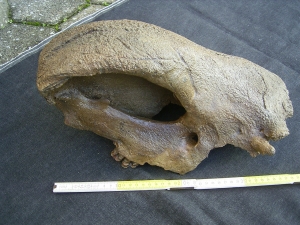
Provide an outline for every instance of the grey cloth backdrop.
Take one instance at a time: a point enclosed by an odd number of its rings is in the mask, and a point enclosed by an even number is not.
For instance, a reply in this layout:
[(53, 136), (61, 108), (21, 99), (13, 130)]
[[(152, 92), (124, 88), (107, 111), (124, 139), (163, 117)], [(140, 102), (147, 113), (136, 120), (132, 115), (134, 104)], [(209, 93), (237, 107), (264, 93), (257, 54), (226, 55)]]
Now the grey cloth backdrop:
[(300, 111), (299, 103), (300, 93), (300, 1), (291, 1), (257, 1), (241, 0), (237, 1), (157, 0), (146, 1), (131, 0), (97, 18), (97, 20), (126, 19), (133, 19), (155, 24), (175, 32), (205, 47), (221, 52), (246, 58), (279, 75), (286, 82), (294, 108), (294, 116), (287, 121), (291, 133), (285, 139), (272, 143), (277, 150), (275, 156), (260, 156), (252, 159), (247, 152), (229, 145), (212, 151), (209, 155), (194, 171), (182, 176), (147, 165), (133, 169), (124, 169), (109, 156), (113, 146), (112, 142), (90, 132), (77, 130), (64, 125), (62, 113), (46, 102), (38, 92), (35, 84), (38, 61), (38, 54), (32, 55), (0, 75), (0, 224), (300, 224), (300, 185), (294, 185), (208, 190), (157, 191), (67, 194), (52, 194), (53, 182), (127, 180), (208, 178), (293, 173), (300, 173)]

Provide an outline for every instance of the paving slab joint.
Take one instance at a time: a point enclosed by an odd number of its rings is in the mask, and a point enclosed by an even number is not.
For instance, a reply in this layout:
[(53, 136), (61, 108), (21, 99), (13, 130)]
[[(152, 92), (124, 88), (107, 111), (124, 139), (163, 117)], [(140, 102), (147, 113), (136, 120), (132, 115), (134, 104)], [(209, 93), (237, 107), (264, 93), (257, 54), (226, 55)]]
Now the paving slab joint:
[(72, 17), (76, 15), (82, 11), (86, 9), (92, 5), (98, 5), (109, 6), (114, 1), (103, 1), (92, 3), (91, 4), (91, 0), (86, 0), (86, 3), (79, 5), (75, 11), (69, 15), (60, 20), (58, 23), (54, 24), (47, 23), (43, 23), (38, 21), (32, 21), (28, 20), (24, 21), (14, 20), (12, 11), (10, 6), (9, 5), (8, 14), (8, 23), (11, 24), (20, 24), (33, 26), (46, 27), (55, 29), (56, 32), (62, 31), (60, 25), (62, 24)]

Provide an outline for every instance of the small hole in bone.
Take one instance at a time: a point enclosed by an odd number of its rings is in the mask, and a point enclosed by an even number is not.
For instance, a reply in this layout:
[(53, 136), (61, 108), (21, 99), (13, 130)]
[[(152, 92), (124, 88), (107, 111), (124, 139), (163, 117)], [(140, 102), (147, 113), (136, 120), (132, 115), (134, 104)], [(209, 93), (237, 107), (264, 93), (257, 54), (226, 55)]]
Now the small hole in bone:
[(189, 134), (188, 139), (190, 143), (191, 144), (195, 146), (198, 142), (199, 141), (198, 136), (195, 132), (193, 132)]
[(174, 104), (171, 103), (166, 106), (162, 108), (162, 109), (158, 114), (151, 118), (154, 120), (161, 121), (174, 121), (178, 119), (186, 113), (186, 110), (182, 106), (175, 104)]

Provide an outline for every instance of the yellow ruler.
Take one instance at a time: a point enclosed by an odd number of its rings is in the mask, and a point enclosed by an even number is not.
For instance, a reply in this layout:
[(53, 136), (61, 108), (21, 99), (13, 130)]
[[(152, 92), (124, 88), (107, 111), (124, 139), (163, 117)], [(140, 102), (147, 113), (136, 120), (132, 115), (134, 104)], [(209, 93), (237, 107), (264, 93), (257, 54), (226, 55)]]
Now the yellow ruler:
[(56, 193), (63, 193), (86, 192), (103, 192), (126, 191), (133, 191), (156, 190), (167, 190), (190, 189), (208, 189), (231, 188), (242, 187), (265, 186), (274, 185), (293, 184), (300, 183), (300, 174), (281, 174), (277, 175), (268, 175), (258, 176), (238, 177), (224, 178), (202, 179), (191, 179), (169, 180), (144, 180), (122, 181), (113, 181), (91, 182), (60, 182), (54, 183), (53, 192)]

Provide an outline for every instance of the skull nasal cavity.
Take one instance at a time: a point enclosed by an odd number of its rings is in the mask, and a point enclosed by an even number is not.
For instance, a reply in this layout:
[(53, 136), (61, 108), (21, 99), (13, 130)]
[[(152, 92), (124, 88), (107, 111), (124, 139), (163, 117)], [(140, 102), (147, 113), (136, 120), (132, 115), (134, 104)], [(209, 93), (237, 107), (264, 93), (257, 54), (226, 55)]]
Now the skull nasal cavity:
[(152, 117), (153, 120), (162, 121), (174, 121), (178, 119), (186, 113), (186, 110), (182, 106), (175, 104), (174, 104), (171, 103), (162, 108), (162, 109), (158, 114)]

